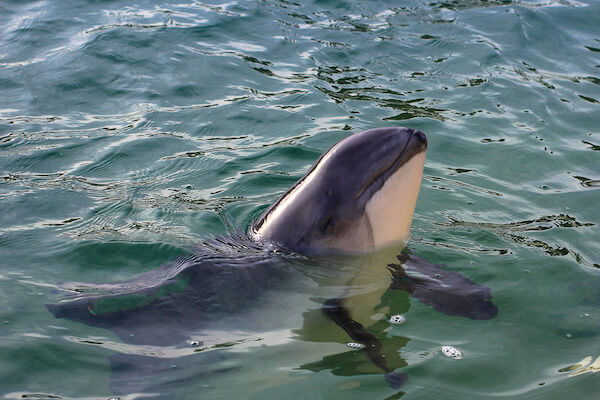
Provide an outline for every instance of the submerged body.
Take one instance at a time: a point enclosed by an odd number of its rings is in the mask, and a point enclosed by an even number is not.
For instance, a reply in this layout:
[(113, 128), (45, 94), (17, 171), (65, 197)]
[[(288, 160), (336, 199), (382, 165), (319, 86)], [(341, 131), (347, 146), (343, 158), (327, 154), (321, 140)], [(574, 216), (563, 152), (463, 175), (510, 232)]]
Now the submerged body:
[[(356, 273), (335, 284), (347, 287), (323, 303), (324, 314), (337, 324), (350, 338), (366, 346), (364, 352), (374, 365), (385, 373), (389, 383), (396, 388), (405, 382), (405, 375), (393, 371), (395, 367), (386, 361), (379, 338), (364, 329), (387, 288), (402, 290), (442, 313), (477, 319), (491, 319), (497, 314), (489, 289), (474, 283), (455, 272), (448, 271), (405, 252), (396, 257), (408, 238), (422, 175), (427, 141), (423, 132), (405, 128), (377, 128), (355, 134), (339, 142), (321, 157), (304, 177), (261, 215), (249, 228), (249, 238), (241, 237), (224, 244), (201, 246), (189, 256), (174, 261), (160, 269), (123, 283), (93, 287), (95, 291), (48, 307), (53, 315), (112, 330), (126, 343), (156, 346), (184, 346), (191, 340), (210, 341), (203, 332), (212, 329), (215, 322), (238, 314), (271, 293), (281, 296), (294, 290), (294, 282), (309, 280), (320, 285), (319, 278), (312, 278), (294, 264), (329, 263), (325, 256), (356, 254), (353, 263), (361, 264)], [(115, 371), (122, 371), (139, 362), (117, 354), (111, 362)], [(376, 249), (394, 248), (394, 258), (377, 256)], [(367, 289), (374, 276), (378, 282), (375, 290)], [(134, 388), (115, 388), (116, 393), (129, 393)], [(295, 253), (318, 258), (294, 258)], [(270, 248), (286, 250), (275, 255)], [(340, 265), (339, 259), (332, 264)]]
[[(95, 285), (76, 283), (64, 284), (65, 289), (85, 292), (60, 303), (46, 305), (57, 318), (64, 318), (111, 330), (125, 343), (162, 346), (184, 345), (191, 339), (197, 339), (202, 331), (218, 320), (245, 313), (256, 305), (262, 298), (274, 293), (281, 296), (288, 290), (298, 286), (300, 280), (331, 286), (336, 284), (318, 282), (322, 270), (311, 276), (309, 269), (342, 266), (343, 261), (330, 259), (299, 259), (287, 255), (261, 251), (247, 242), (242, 248), (251, 254), (242, 255), (236, 251), (231, 251), (231, 242), (201, 246), (193, 254), (176, 259), (159, 269), (125, 282)], [(340, 279), (346, 279), (349, 289), (340, 295), (339, 299), (361, 296), (359, 305), (348, 307), (351, 313), (365, 307), (365, 311), (354, 312), (357, 319), (368, 317), (385, 291), (389, 289), (402, 290), (427, 305), (446, 314), (476, 319), (489, 319), (496, 316), (497, 310), (492, 302), (490, 288), (478, 285), (456, 272), (445, 270), (443, 265), (434, 265), (421, 258), (404, 251), (388, 264), (381, 264), (381, 259), (389, 260), (390, 251), (381, 251), (386, 257), (360, 261), (350, 265), (346, 262), (347, 270)], [(366, 266), (373, 269), (380, 267), (379, 277), (361, 269)], [(221, 252), (217, 255), (210, 253), (216, 248)], [(365, 293), (372, 301), (365, 301)]]
[[(404, 252), (387, 266), (381, 260), (389, 260), (394, 249), (384, 249), (360, 260), (348, 261), (334, 257), (301, 259), (291, 253), (262, 251), (249, 243), (229, 242), (216, 246), (201, 246), (193, 256), (184, 257), (130, 281), (98, 287), (94, 291), (58, 304), (47, 305), (54, 316), (113, 331), (125, 345), (119, 345), (109, 339), (93, 339), (97, 345), (117, 352), (109, 358), (111, 369), (111, 391), (116, 395), (170, 391), (158, 382), (177, 382), (193, 370), (208, 371), (211, 363), (222, 364), (223, 355), (211, 355), (212, 351), (236, 346), (268, 346), (292, 340), (337, 343), (358, 342), (363, 349), (352, 350), (342, 345), (340, 354), (315, 354), (316, 360), (295, 367), (313, 371), (330, 370), (333, 374), (348, 375), (383, 373), (388, 384), (395, 388), (401, 387), (408, 378), (398, 369), (407, 365), (399, 351), (409, 340), (401, 336), (388, 337), (386, 331), (391, 325), (385, 320), (373, 320), (377, 314), (391, 315), (408, 312), (408, 299), (393, 292), (404, 293), (443, 313), (474, 319), (491, 319), (498, 311), (492, 302), (490, 289), (477, 284), (455, 272), (447, 270)], [(324, 299), (321, 309), (315, 309), (315, 297)], [(70, 284), (71, 289), (83, 289), (86, 285)], [(342, 280), (349, 284), (334, 284)], [(333, 272), (339, 267), (344, 272)], [(172, 365), (183, 366), (173, 370)]]

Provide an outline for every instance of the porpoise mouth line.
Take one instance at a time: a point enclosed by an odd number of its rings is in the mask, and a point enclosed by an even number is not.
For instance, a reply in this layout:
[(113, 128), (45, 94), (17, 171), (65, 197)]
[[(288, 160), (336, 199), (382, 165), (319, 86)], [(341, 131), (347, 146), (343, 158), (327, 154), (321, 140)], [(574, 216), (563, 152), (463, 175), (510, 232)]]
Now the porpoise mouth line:
[(363, 186), (358, 192), (355, 196), (356, 200), (360, 198), (369, 187), (380, 177), (385, 174), (394, 167), (398, 168), (401, 165), (397, 165), (398, 161), (402, 158), (406, 151), (407, 147), (415, 135), (416, 131), (411, 134), (411, 136), (408, 141), (407, 140), (398, 156), (387, 166), (383, 168), (366, 182)]

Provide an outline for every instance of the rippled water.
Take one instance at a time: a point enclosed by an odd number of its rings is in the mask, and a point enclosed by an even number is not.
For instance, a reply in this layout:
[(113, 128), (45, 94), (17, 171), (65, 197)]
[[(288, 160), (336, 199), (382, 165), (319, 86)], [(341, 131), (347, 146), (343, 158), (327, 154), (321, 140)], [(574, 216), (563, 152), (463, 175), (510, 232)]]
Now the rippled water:
[[(44, 305), (62, 299), (61, 282), (117, 282), (155, 269), (202, 241), (242, 230), (281, 193), (303, 175), (324, 150), (350, 133), (377, 126), (402, 125), (426, 131), (430, 143), (424, 178), (412, 232), (411, 251), (490, 288), (500, 313), (494, 320), (478, 321), (444, 315), (398, 291), (387, 291), (408, 322), (388, 329), (375, 322), (372, 329), (409, 380), (400, 391), (391, 388), (360, 351), (346, 347), (344, 332), (311, 321), (321, 304), (318, 286), (339, 272), (326, 269), (318, 279), (307, 274), (297, 291), (280, 292), (264, 307), (237, 321), (241, 330), (263, 320), (269, 328), (232, 343), (222, 331), (224, 346), (207, 352), (194, 352), (194, 348), (170, 349), (151, 390), (135, 389), (134, 393), (152, 393), (165, 398), (425, 398), (429, 399), (484, 398), (554, 399), (591, 397), (597, 392), (600, 376), (593, 367), (575, 375), (567, 368), (587, 356), (600, 357), (600, 247), (598, 229), (600, 218), (600, 1), (548, 0), (347, 1), (343, 0), (191, 2), (6, 1), (0, 2), (0, 395), (4, 398), (109, 398), (119, 377), (108, 362), (115, 353), (139, 354), (153, 349), (129, 347), (109, 331), (53, 317)], [(440, 350), (446, 344), (464, 353), (460, 361), (445, 357)]]

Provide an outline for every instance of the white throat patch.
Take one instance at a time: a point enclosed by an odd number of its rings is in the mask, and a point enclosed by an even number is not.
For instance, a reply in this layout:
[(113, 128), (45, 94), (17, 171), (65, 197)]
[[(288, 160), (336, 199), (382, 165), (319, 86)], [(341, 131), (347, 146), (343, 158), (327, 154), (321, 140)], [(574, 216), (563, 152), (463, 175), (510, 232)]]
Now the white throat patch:
[(400, 242), (408, 242), (410, 235), (410, 229), (421, 182), (425, 159), (425, 151), (413, 157), (389, 177), (380, 190), (376, 192), (368, 202), (365, 208), (365, 212), (370, 222), (373, 236), (373, 245), (376, 249)]

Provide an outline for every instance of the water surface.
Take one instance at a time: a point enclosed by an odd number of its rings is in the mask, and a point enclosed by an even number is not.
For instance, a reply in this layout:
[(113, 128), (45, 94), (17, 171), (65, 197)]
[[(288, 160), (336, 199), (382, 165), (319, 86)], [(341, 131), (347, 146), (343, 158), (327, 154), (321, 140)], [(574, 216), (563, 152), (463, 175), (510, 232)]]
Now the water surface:
[[(52, 317), (44, 305), (62, 299), (61, 282), (117, 282), (156, 269), (206, 239), (229, 235), (247, 225), (279, 195), (303, 175), (320, 154), (349, 133), (378, 126), (408, 126), (428, 133), (429, 147), (423, 182), (412, 231), (411, 251), (491, 289), (500, 313), (494, 320), (480, 321), (444, 315), (399, 291), (386, 291), (383, 295), (408, 322), (392, 327), (374, 320), (372, 329), (409, 379), (400, 391), (390, 388), (360, 352), (346, 347), (344, 333), (311, 318), (338, 272), (321, 268), (317, 278), (307, 273), (295, 292), (286, 291), (238, 321), (241, 331), (262, 320), (267, 328), (229, 346), (194, 354), (194, 345), (173, 354), (151, 392), (165, 398), (186, 398), (409, 399), (494, 398), (545, 399), (582, 398), (596, 394), (600, 375), (592, 372), (573, 375), (564, 369), (586, 357), (600, 357), (600, 271), (600, 205), (600, 2), (594, 0), (486, 1), (343, 1), (128, 2), (118, 1), (3, 1), (0, 8), (0, 396), (8, 399), (30, 397), (109, 398), (115, 378), (108, 360), (117, 353), (144, 352), (144, 348), (128, 348), (112, 332)], [(447, 359), (440, 351), (442, 345), (453, 345), (465, 353), (462, 360)]]

